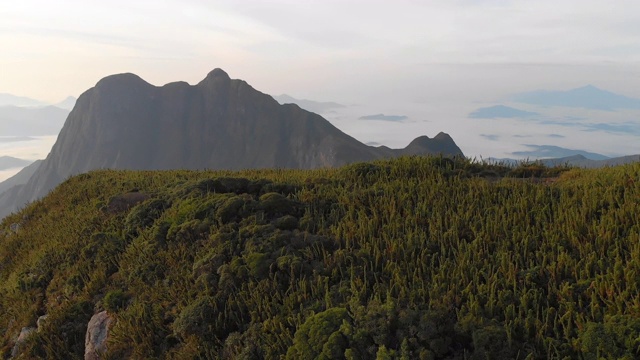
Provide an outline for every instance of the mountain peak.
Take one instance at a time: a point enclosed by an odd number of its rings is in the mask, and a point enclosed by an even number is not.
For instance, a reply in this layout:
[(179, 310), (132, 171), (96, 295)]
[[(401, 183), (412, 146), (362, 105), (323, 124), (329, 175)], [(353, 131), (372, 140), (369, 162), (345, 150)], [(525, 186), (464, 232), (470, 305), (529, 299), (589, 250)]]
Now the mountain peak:
[(230, 78), (228, 74), (223, 70), (219, 68), (215, 68), (214, 70), (210, 71), (207, 75), (204, 80), (206, 81), (209, 80), (214, 80), (220, 78), (226, 80), (230, 80)]
[(462, 152), (449, 135), (443, 132), (440, 132), (432, 139), (427, 136), (420, 136), (416, 138), (403, 150), (405, 155), (416, 155), (428, 153), (449, 155), (462, 154)]
[(76, 98), (72, 96), (68, 96), (67, 98), (55, 104), (55, 106), (64, 109), (68, 110), (72, 110), (77, 100)]
[(412, 141), (410, 143), (408, 146), (409, 147), (420, 146), (428, 146), (429, 143), (432, 139), (425, 135), (423, 135), (416, 138)]
[(107, 76), (102, 79), (96, 84), (96, 88), (105, 88), (120, 87), (124, 86), (125, 87), (138, 86), (142, 84), (149, 85), (146, 81), (139, 77), (139, 76), (132, 73), (123, 73)]
[(445, 141), (453, 141), (453, 140), (449, 134), (443, 132), (439, 132), (434, 138), (434, 140)]
[(588, 85), (571, 90), (569, 91), (579, 92), (598, 93), (609, 93), (608, 91), (601, 89), (593, 85), (589, 84)]
[(341, 131), (319, 115), (292, 106), (280, 105), (270, 96), (260, 92), (241, 80), (232, 80), (222, 69), (214, 69), (196, 86), (178, 82), (159, 87), (150, 85), (136, 75), (122, 74), (106, 77), (79, 98), (76, 106), (70, 114), (49, 155), (29, 180), (5, 204), (0, 197), (0, 216), (42, 196), (69, 176), (97, 169), (157, 170), (162, 169), (204, 169), (311, 168), (340, 166), (350, 163), (407, 155), (444, 154), (457, 155), (463, 152), (451, 141), (430, 140), (427, 136), (418, 138), (409, 149), (374, 148), (367, 146)]
[(214, 70), (210, 71), (207, 75), (198, 85), (208, 87), (212, 87), (215, 88), (216, 83), (219, 87), (221, 84), (225, 86), (230, 84), (231, 80), (228, 74), (223, 70), (219, 68), (215, 68)]

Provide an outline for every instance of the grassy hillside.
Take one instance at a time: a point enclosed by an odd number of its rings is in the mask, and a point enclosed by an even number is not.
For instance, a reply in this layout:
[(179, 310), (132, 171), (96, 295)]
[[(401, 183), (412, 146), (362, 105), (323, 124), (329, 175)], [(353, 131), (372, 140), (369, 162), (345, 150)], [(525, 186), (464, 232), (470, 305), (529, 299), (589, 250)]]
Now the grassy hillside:
[(339, 359), (555, 359), (639, 358), (640, 350), (640, 164), (597, 170), (546, 169), (537, 166), (505, 167), (474, 164), (470, 161), (415, 157), (312, 171), (191, 172), (183, 171), (155, 172), (99, 171), (71, 178), (41, 201), (4, 220), (0, 232), (0, 353), (7, 357), (22, 326), (34, 326), (38, 317), (47, 314), (46, 322), (28, 339), (21, 356), (27, 358), (82, 358), (88, 319), (103, 308), (115, 319), (108, 338), (108, 358)]

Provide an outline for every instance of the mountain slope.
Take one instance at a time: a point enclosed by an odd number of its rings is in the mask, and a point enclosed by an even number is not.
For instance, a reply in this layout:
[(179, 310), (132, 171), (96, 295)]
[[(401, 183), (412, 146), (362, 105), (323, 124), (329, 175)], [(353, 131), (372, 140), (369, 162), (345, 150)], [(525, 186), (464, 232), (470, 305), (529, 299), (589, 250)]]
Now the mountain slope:
[[(231, 79), (224, 71), (215, 68), (204, 80), (193, 86), (183, 82), (171, 83), (161, 87), (152, 86), (134, 74), (115, 75), (100, 80), (95, 87), (81, 95), (69, 116), (49, 156), (14, 198), (14, 204), (0, 204), (0, 216), (4, 216), (10, 211), (44, 195), (55, 186), (71, 175), (104, 168), (145, 170), (174, 169), (318, 168), (340, 166), (348, 163), (400, 156), (408, 152), (404, 149), (375, 148), (365, 145), (342, 132), (318, 115), (304, 110), (293, 104), (280, 105), (273, 98), (254, 89), (244, 81)], [(421, 137), (419, 148), (412, 147), (411, 154), (429, 154), (462, 155), (461, 151), (447, 134), (442, 134), (433, 139)]]

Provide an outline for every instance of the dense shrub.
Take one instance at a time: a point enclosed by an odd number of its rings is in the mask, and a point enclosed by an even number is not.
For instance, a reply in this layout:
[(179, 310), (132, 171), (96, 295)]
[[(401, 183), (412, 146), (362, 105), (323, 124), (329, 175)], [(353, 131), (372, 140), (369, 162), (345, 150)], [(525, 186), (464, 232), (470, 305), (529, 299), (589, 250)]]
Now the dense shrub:
[(127, 295), (123, 291), (119, 290), (114, 290), (107, 293), (103, 299), (102, 302), (104, 309), (111, 313), (116, 313), (117, 311), (125, 306), (128, 299)]
[[(522, 168), (457, 159), (412, 157), (366, 164), (355, 164), (341, 169), (248, 171), (239, 173), (174, 171), (158, 172), (101, 171), (70, 179), (49, 195), (0, 225), (0, 357), (7, 357), (22, 327), (33, 326), (41, 315), (50, 315), (42, 331), (36, 332), (24, 346), (26, 358), (81, 358), (87, 322), (95, 309), (106, 308), (118, 317), (109, 334), (109, 358), (241, 358), (449, 359), (506, 358), (537, 359), (639, 358), (640, 326), (637, 315), (640, 286), (640, 226), (636, 215), (640, 212), (640, 164), (596, 170), (538, 169), (535, 164), (521, 164)], [(24, 220), (19, 232), (10, 232), (10, 225)]]
[(301, 327), (296, 331), (293, 342), (293, 346), (288, 349), (286, 359), (338, 359), (344, 357), (344, 353), (348, 346), (348, 341), (346, 336), (341, 331), (341, 327), (345, 321), (349, 321), (348, 311), (344, 308), (332, 308), (309, 317)]

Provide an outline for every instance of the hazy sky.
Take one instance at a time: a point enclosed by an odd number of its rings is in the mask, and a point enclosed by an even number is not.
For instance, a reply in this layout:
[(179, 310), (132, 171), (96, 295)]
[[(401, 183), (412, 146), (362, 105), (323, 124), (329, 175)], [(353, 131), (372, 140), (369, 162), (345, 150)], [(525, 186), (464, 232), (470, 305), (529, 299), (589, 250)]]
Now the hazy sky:
[[(303, 1), (249, 1), (148, 0), (128, 1), (21, 0), (2, 3), (0, 10), (0, 91), (56, 102), (68, 95), (78, 95), (106, 75), (122, 72), (135, 72), (156, 85), (181, 79), (196, 83), (215, 67), (224, 68), (233, 78), (242, 78), (263, 91), (292, 93), (329, 99), (346, 97), (341, 93), (361, 90), (368, 94), (388, 88), (403, 88), (405, 79), (415, 79), (406, 86), (419, 91), (418, 84), (441, 72), (437, 65), (450, 64), (477, 65), (479, 72), (487, 72), (486, 64), (521, 67), (523, 79), (531, 66), (561, 67), (571, 65), (610, 67), (613, 72), (626, 68), (636, 77), (619, 86), (620, 90), (640, 95), (639, 87), (629, 83), (637, 80), (640, 61), (640, 1), (551, 0), (523, 1), (480, 0), (414, 1)], [(552, 70), (547, 81), (553, 86), (560, 86), (557, 72)], [(590, 80), (566, 78), (567, 86)], [(495, 84), (482, 84), (490, 92)], [(536, 75), (535, 85), (545, 81)], [(435, 78), (438, 87), (447, 83)], [(453, 78), (452, 89), (460, 85)]]
[[(197, 84), (212, 68), (221, 67), (233, 78), (242, 78), (259, 90), (275, 95), (285, 93), (300, 98), (358, 104), (398, 104), (402, 101), (430, 106), (442, 103), (473, 103), (494, 102), (514, 92), (541, 89), (566, 89), (591, 84), (629, 96), (640, 97), (640, 0), (597, 1), (593, 0), (458, 0), (334, 1), (179, 0), (98, 1), (82, 0), (23, 0), (6, 2), (0, 7), (0, 91), (55, 102), (69, 95), (77, 96), (108, 74), (132, 71), (157, 86), (180, 79)], [(453, 134), (464, 132), (462, 123), (440, 129)], [(402, 111), (401, 105), (389, 105), (380, 111)], [(446, 121), (447, 113), (443, 113), (439, 125)], [(430, 136), (438, 132), (429, 128)]]

